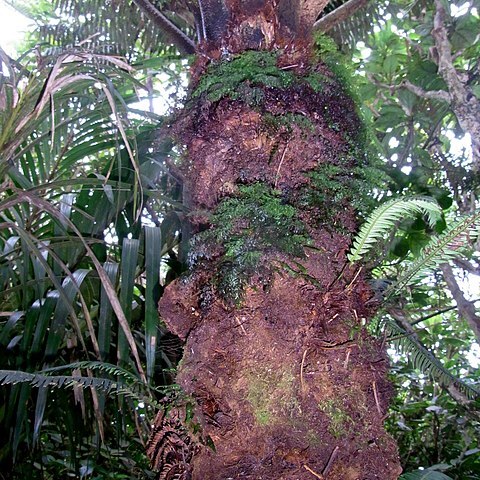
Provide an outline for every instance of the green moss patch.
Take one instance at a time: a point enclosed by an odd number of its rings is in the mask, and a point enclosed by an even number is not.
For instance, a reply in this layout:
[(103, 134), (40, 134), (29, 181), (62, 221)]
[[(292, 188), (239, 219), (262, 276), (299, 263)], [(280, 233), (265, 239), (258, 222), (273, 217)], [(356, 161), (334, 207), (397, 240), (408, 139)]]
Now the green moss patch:
[(380, 169), (373, 165), (364, 165), (351, 168), (347, 165), (353, 163), (346, 158), (345, 161), (346, 165), (320, 164), (317, 168), (306, 175), (310, 181), (308, 185), (304, 187), (299, 202), (299, 208), (308, 208), (313, 207), (321, 210), (318, 219), (324, 224), (331, 223), (337, 213), (345, 208), (346, 204), (353, 206), (358, 213), (366, 215), (375, 207), (376, 201), (372, 193), (373, 188), (381, 189), (386, 181), (385, 175)]
[(329, 431), (332, 436), (336, 438), (339, 438), (347, 434), (352, 425), (352, 420), (344, 408), (340, 400), (332, 399), (326, 399), (318, 404), (319, 409), (325, 414), (326, 414), (329, 420)]
[(262, 51), (247, 51), (229, 60), (220, 62), (209, 67), (205, 75), (203, 75), (197, 87), (193, 93), (192, 98), (198, 97), (205, 94), (210, 101), (217, 101), (224, 97), (228, 97), (232, 99), (237, 99), (241, 97), (241, 89), (238, 88), (240, 84), (248, 82), (250, 86), (260, 85), (269, 87), (282, 88), (287, 88), (293, 84), (295, 80), (295, 76), (290, 72), (282, 70), (277, 67), (277, 57), (274, 52)]
[(224, 299), (237, 303), (242, 300), (244, 288), (249, 278), (257, 271), (264, 253), (275, 250), (300, 257), (304, 255), (303, 246), (310, 241), (294, 207), (284, 203), (278, 192), (264, 184), (258, 183), (240, 187), (237, 196), (228, 198), (221, 202), (211, 217), (212, 228), (198, 235), (194, 243), (190, 256), (190, 268), (207, 256), (211, 244), (223, 245), (223, 253), (217, 264), (218, 269), (215, 280), (217, 290)]
[(196, 88), (191, 95), (193, 99), (204, 96), (212, 103), (226, 97), (234, 100), (243, 99), (247, 104), (260, 105), (262, 101), (262, 88), (268, 88), (287, 89), (299, 83), (308, 84), (315, 93), (322, 92), (326, 85), (336, 83), (333, 79), (317, 72), (311, 72), (304, 76), (298, 76), (292, 71), (282, 69), (277, 66), (277, 59), (278, 55), (274, 52), (253, 50), (244, 52), (230, 59), (212, 64), (201, 78)]
[(292, 130), (292, 126), (295, 125), (301, 129), (305, 131), (309, 131), (313, 133), (315, 131), (315, 127), (312, 121), (304, 115), (289, 112), (279, 115), (274, 115), (270, 113), (265, 113), (263, 116), (263, 120), (266, 127), (275, 131), (285, 128), (289, 134)]
[(260, 425), (264, 426), (276, 423), (279, 417), (292, 417), (299, 409), (299, 401), (296, 396), (295, 389), (294, 374), (290, 371), (281, 371), (277, 366), (270, 368), (263, 367), (260, 371), (249, 372), (247, 376), (248, 386), (246, 399), (251, 405), (256, 422)]

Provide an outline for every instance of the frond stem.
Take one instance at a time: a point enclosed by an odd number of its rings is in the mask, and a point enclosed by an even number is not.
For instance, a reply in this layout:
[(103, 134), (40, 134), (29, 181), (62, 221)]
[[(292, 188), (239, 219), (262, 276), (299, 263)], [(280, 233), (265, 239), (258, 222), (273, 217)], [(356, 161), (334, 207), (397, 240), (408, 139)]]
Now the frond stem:
[(170, 39), (179, 49), (181, 53), (188, 54), (194, 54), (196, 51), (196, 46), (193, 40), (188, 37), (182, 30), (169, 19), (148, 0), (133, 0), (136, 5), (159, 27), (167, 34)]
[(313, 28), (314, 30), (319, 31), (326, 32), (330, 30), (340, 23), (345, 20), (358, 10), (362, 8), (368, 4), (372, 0), (349, 0), (344, 4), (337, 8), (314, 23)]

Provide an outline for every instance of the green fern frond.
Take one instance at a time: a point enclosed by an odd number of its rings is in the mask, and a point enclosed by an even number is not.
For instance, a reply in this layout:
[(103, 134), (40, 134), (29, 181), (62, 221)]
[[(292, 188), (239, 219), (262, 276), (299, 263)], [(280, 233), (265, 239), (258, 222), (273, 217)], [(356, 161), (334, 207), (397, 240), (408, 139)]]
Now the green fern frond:
[(466, 396), (470, 400), (474, 400), (480, 398), (480, 392), (474, 387), (466, 383), (454, 375), (448, 370), (444, 366), (433, 354), (412, 335), (407, 332), (393, 320), (386, 320), (385, 327), (387, 334), (398, 348), (407, 355), (413, 366), (425, 374), (428, 374), (441, 385), (445, 387), (454, 386)]
[(436, 238), (423, 248), (419, 256), (400, 277), (397, 281), (390, 286), (385, 293), (385, 297), (388, 298), (397, 292), (401, 291), (405, 286), (413, 284), (418, 281), (421, 276), (424, 272), (459, 256), (464, 249), (468, 247), (469, 239), (478, 235), (478, 229), (480, 226), (480, 212), (464, 217), (449, 228), (441, 235)]
[(126, 386), (131, 391), (141, 391), (146, 393), (148, 392), (151, 397), (153, 392), (163, 395), (175, 396), (180, 387), (176, 384), (156, 387), (146, 384), (138, 375), (116, 365), (107, 362), (95, 361), (81, 361), (50, 368), (43, 370), (42, 373), (53, 372), (68, 369), (86, 369), (99, 372), (105, 376), (115, 378), (118, 383), (119, 388)]
[(413, 217), (419, 214), (425, 215), (430, 226), (433, 227), (440, 218), (442, 211), (440, 207), (433, 198), (418, 196), (420, 197), (402, 198), (395, 199), (385, 203), (379, 207), (370, 215), (362, 226), (353, 243), (351, 250), (347, 256), (351, 263), (361, 260), (373, 247), (382, 238), (395, 227), (398, 222), (408, 217)]
[[(105, 393), (134, 399), (155, 407), (160, 406), (155, 400), (154, 392), (163, 396), (175, 397), (177, 394), (175, 386), (153, 387), (149, 386), (135, 374), (115, 365), (104, 362), (94, 361), (82, 361), (60, 366), (48, 368), (40, 372), (32, 373), (22, 371), (0, 370), (0, 385), (28, 383), (33, 387), (44, 388), (71, 388), (78, 386), (85, 388), (92, 387)], [(84, 369), (101, 372), (102, 378), (96, 377), (73, 375), (54, 375), (50, 373), (66, 370)]]
[(80, 361), (60, 366), (48, 368), (42, 371), (42, 373), (46, 373), (65, 370), (68, 369), (88, 369), (94, 371), (99, 371), (105, 374), (118, 379), (122, 379), (126, 383), (140, 383), (144, 385), (144, 382), (136, 375), (116, 365), (105, 362), (95, 361)]
[(79, 385), (83, 388), (92, 387), (109, 393), (113, 390), (118, 389), (119, 385), (117, 382), (104, 378), (62, 375), (58, 376), (52, 376), (36, 373), (30, 373), (22, 371), (4, 370), (0, 370), (0, 385), (6, 385), (10, 384), (14, 385), (20, 383), (29, 383), (31, 386), (41, 388), (72, 388)]

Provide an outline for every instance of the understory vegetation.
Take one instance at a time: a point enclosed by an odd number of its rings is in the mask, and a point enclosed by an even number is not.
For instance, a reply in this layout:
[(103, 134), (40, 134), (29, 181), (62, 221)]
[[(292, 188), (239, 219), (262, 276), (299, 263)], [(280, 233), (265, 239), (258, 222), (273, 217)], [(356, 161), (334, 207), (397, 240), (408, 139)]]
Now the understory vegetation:
[[(316, 36), (316, 54), (331, 70), (294, 74), (295, 65), (280, 65), (276, 53), (251, 50), (239, 55), (218, 51), (218, 58), (193, 61), (196, 2), (147, 1), (183, 34), (158, 24), (138, 6), (146, 2), (40, 1), (3, 2), (29, 18), (34, 26), (15, 53), (0, 48), (0, 462), (0, 479), (86, 479), (159, 478), (146, 453), (155, 417), (187, 425), (194, 439), (215, 453), (215, 440), (203, 435), (194, 410), (199, 402), (217, 423), (215, 400), (194, 398), (179, 387), (175, 376), (182, 363), (184, 339), (170, 332), (158, 312), (159, 302), (174, 279), (187, 291), (190, 280), (202, 285), (193, 309), (187, 299), (177, 304), (197, 318), (219, 301), (240, 310), (246, 294), (268, 291), (277, 272), (292, 288), (297, 279), (320, 289), (318, 279), (301, 263), (312, 255), (330, 255), (315, 244), (315, 228), (343, 236), (351, 243), (340, 252), (349, 262), (330, 284), (346, 283), (346, 294), (367, 271), (369, 290), (362, 298), (366, 309), (376, 310), (373, 320), (352, 319), (348, 342), (359, 343), (367, 336), (388, 349), (394, 395), (384, 423), (398, 445), (404, 480), (480, 480), (480, 209), (480, 152), (478, 143), (480, 102), (480, 3), (476, 0), (371, 2), (331, 25), (329, 16), (348, 1), (332, 0), (316, 23), (331, 37)], [(193, 209), (186, 178), (192, 170), (177, 128), (199, 131), (206, 116), (229, 111), (230, 102), (242, 102), (249, 111), (249, 125), (258, 124), (259, 151), (272, 140), (271, 155), (262, 159), (269, 168), (279, 159), (269, 186), (261, 181), (223, 181), (220, 200), (205, 190), (205, 209)], [(291, 136), (307, 142), (316, 127), (306, 111), (272, 114), (284, 99), (274, 96), (287, 89), (290, 95), (311, 92), (311, 103), (323, 95), (340, 103), (325, 114), (327, 127), (348, 145), (340, 158), (305, 169), (295, 191), (280, 185)], [(301, 365), (281, 370), (271, 364), (245, 371), (242, 394), (260, 428), (269, 428), (283, 415), (291, 419), (291, 429), (300, 416), (298, 385), (304, 395), (309, 351), (304, 351)], [(328, 436), (337, 440), (354, 436), (356, 423), (348, 408), (354, 401), (368, 408), (355, 385), (340, 398), (332, 391), (315, 405), (328, 422)], [(355, 99), (353, 114), (364, 122), (360, 128), (345, 114), (335, 89), (339, 85)], [(200, 280), (190, 272), (214, 261), (218, 273)], [(202, 61), (210, 62), (187, 96), (188, 85)], [(309, 427), (309, 444), (315, 447), (323, 443), (316, 430)], [(357, 216), (359, 226), (341, 223), (343, 212)], [(379, 414), (383, 411), (375, 381), (371, 390)], [(154, 431), (153, 435), (168, 441), (169, 429)], [(286, 257), (270, 262), (272, 250)], [(234, 328), (245, 329), (240, 315)], [(325, 351), (339, 346), (322, 344)], [(212, 356), (226, 355), (220, 348)]]

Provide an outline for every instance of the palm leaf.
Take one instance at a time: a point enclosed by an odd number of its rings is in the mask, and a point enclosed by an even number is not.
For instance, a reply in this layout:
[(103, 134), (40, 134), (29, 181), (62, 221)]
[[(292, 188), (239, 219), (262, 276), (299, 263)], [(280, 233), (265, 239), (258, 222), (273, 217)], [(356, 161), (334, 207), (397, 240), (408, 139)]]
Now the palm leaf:
[[(332, 27), (328, 29), (328, 34), (333, 37), (337, 44), (344, 48), (352, 50), (359, 41), (365, 41), (372, 33), (375, 25), (380, 26), (385, 25), (387, 18), (394, 18), (398, 15), (406, 15), (415, 18), (421, 13), (423, 7), (427, 4), (427, 0), (413, 0), (410, 2), (394, 2), (383, 0), (367, 0), (363, 2), (357, 2), (361, 7), (352, 14), (345, 17), (341, 16), (341, 21), (335, 22)], [(349, 1), (347, 0), (331, 0), (327, 6), (322, 12), (315, 26), (321, 31), (325, 31), (325, 26), (323, 21), (328, 15), (332, 15), (341, 7)]]
[(145, 227), (145, 258), (146, 280), (145, 303), (145, 338), (147, 377), (150, 381), (153, 378), (155, 366), (155, 359), (157, 346), (158, 328), (159, 318), (157, 310), (157, 306), (160, 295), (160, 269), (162, 242), (161, 229), (157, 227)]
[[(177, 55), (176, 48), (172, 45), (164, 29), (160, 28), (132, 1), (125, 1), (106, 4), (97, 0), (86, 0), (80, 3), (72, 0), (56, 0), (52, 6), (52, 12), (61, 12), (63, 21), (58, 23), (47, 22), (30, 7), (29, 16), (35, 18), (37, 22), (40, 36), (44, 41), (56, 46), (56, 49), (81, 45), (88, 45), (89, 49), (97, 53), (127, 55), (132, 55), (136, 46), (141, 46), (143, 50), (166, 55)], [(177, 2), (151, 1), (152, 5), (161, 12), (167, 22), (173, 22), (185, 36), (194, 36), (194, 14)], [(79, 21), (85, 16), (90, 20), (86, 22)], [(18, 0), (11, 3), (19, 4)]]
[[(156, 190), (160, 162), (148, 174), (148, 183), (140, 176), (139, 151), (154, 155), (151, 141), (137, 145), (136, 136), (139, 131), (148, 130), (159, 119), (150, 114), (142, 118), (137, 108), (135, 118), (127, 123), (128, 102), (135, 101), (134, 87), (140, 86), (131, 75), (130, 69), (123, 60), (70, 52), (56, 60), (41, 58), (46, 65), (32, 75), (14, 62), (3, 64), (12, 74), (0, 78), (0, 93), (6, 95), (0, 111), (0, 170), (2, 186), (0, 193), (0, 295), (2, 311), (13, 312), (8, 320), (0, 324), (0, 339), (4, 349), (1, 368), (8, 374), (0, 380), (0, 385), (11, 385), (2, 389), (2, 428), (12, 441), (1, 454), (11, 455), (24, 444), (28, 449), (37, 438), (52, 413), (51, 383), (72, 387), (88, 420), (92, 408), (84, 398), (84, 388), (91, 388), (95, 419), (102, 424), (101, 398), (106, 398), (109, 383), (116, 386), (115, 393), (127, 398), (122, 414), (127, 418), (133, 415), (138, 423), (144, 423), (135, 407), (139, 401), (154, 405), (153, 394), (145, 387), (141, 359), (129, 323), (116, 292), (118, 264), (106, 259), (118, 260), (118, 247), (105, 242), (105, 229), (115, 229), (118, 218), (127, 218), (130, 227), (140, 210), (141, 190), (140, 181)], [(129, 377), (94, 379), (89, 369), (64, 375), (37, 371), (48, 359), (53, 365), (69, 361), (73, 355), (88, 359), (93, 350), (99, 359), (108, 360), (111, 349), (113, 312), (126, 339), (125, 358), (134, 357), (139, 372)], [(90, 427), (85, 423), (85, 432), (75, 432), (75, 409), (70, 407), (66, 398), (65, 423), (73, 445), (72, 454), (79, 439)], [(123, 289), (134, 291), (135, 281)], [(139, 265), (129, 266), (134, 273)], [(107, 402), (105, 411), (112, 410)], [(103, 423), (106, 431), (112, 427)]]
[[(131, 322), (132, 307), (134, 287), (138, 262), (139, 243), (139, 239), (131, 239), (125, 238), (122, 247), (122, 258), (120, 266), (120, 296), (119, 300), (127, 322), (129, 326)], [(121, 366), (123, 367), (129, 362), (129, 347), (123, 326), (119, 325), (117, 344), (118, 358)]]
[[(112, 324), (113, 310), (106, 291), (101, 285), (100, 298), (100, 309), (98, 323), (98, 340), (101, 360), (106, 361), (109, 357), (111, 338)], [(111, 281), (112, 285), (116, 285), (116, 281), (118, 272), (118, 264), (113, 262), (106, 262), (103, 266), (106, 274)]]

